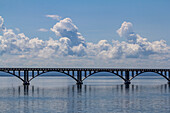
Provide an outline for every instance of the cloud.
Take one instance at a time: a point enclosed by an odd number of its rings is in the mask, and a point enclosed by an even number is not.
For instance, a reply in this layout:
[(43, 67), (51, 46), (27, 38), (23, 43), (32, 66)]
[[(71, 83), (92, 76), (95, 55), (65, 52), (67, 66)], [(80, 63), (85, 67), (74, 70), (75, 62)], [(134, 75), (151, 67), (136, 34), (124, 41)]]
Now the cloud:
[(48, 29), (43, 28), (39, 28), (41, 29), (38, 29), (38, 31), (43, 32), (48, 32)]
[(30, 39), (23, 34), (24, 33), (16, 34), (12, 31), (14, 30), (8, 29), (2, 34), (4, 35), (0, 37), (0, 45), (1, 49), (0, 47), (1, 54), (6, 54), (4, 53), (8, 54), (19, 55), (23, 54), (31, 56), (33, 52), (35, 52), (34, 54), (38, 51), (44, 47), (44, 41), (40, 40), (37, 38)]
[(51, 48), (47, 47), (43, 48), (43, 49), (39, 51), (38, 57), (47, 58), (52, 57), (52, 56), (55, 52), (55, 50)]
[[(56, 59), (73, 58), (72, 62), (77, 62), (78, 59), (84, 59), (84, 61), (91, 61), (89, 64), (93, 63), (95, 60), (94, 65), (99, 63), (96, 62), (102, 62), (108, 63), (114, 60), (115, 61), (126, 62), (127, 59), (157, 59), (161, 60), (163, 59), (169, 61), (170, 51), (170, 47), (166, 45), (166, 41), (163, 40), (150, 42), (147, 38), (144, 38), (137, 34), (133, 31), (133, 24), (130, 22), (123, 22), (121, 26), (117, 31), (120, 37), (124, 38), (127, 40), (122, 42), (114, 40), (111, 43), (106, 40), (100, 40), (98, 43), (86, 42), (84, 37), (82, 35), (78, 30), (78, 27), (74, 24), (70, 18), (65, 18), (57, 22), (51, 29), (55, 34), (57, 36), (48, 40), (42, 40), (37, 37), (31, 38), (27, 37), (24, 33), (15, 33), (12, 29), (8, 29), (4, 27), (4, 21), (2, 17), (0, 17), (0, 25), (3, 32), (0, 36), (0, 57), (9, 55), (10, 56), (17, 56), (21, 59), (41, 59), (45, 58), (52, 59)], [(41, 31), (46, 31), (46, 29), (41, 28)], [(83, 62), (86, 64), (87, 62)]]
[(4, 20), (1, 15), (0, 17), (0, 28), (3, 26)]
[(20, 29), (19, 28), (15, 28), (16, 31), (19, 32), (20, 32)]
[(121, 26), (117, 31), (120, 37), (126, 38), (127, 41), (123, 41), (121, 42), (113, 40), (112, 43), (113, 44), (108, 43), (106, 40), (102, 40), (100, 41), (96, 44), (91, 43), (87, 43), (87, 49), (88, 55), (97, 56), (101, 58), (107, 59), (108, 58), (113, 59), (132, 58), (146, 58), (152, 55), (160, 55), (164, 54), (164, 55), (169, 53), (170, 49), (166, 44), (166, 41), (163, 40), (150, 42), (146, 39), (148, 38), (144, 38), (137, 34), (133, 31), (133, 27), (132, 23), (128, 22), (123, 22)]
[[(85, 40), (82, 35), (78, 32), (78, 28), (73, 24), (71, 19), (70, 18), (66, 18), (62, 20), (61, 20), (54, 25), (51, 29), (56, 35), (59, 39), (58, 40), (54, 40), (53, 37), (46, 41), (41, 40), (37, 37), (31, 39), (27, 37), (26, 37), (24, 33), (20, 33), (18, 34), (12, 31), (14, 30), (10, 29), (7, 29), (4, 31), (2, 36), (0, 36), (0, 55), (5, 54), (18, 55), (24, 57), (40, 57), (45, 58), (49, 57), (74, 56), (83, 56), (87, 55), (86, 52), (86, 45)], [(42, 28), (38, 30), (41, 31), (47, 31), (47, 30)]]
[(85, 43), (85, 39), (83, 37), (78, 31), (78, 30), (77, 26), (73, 24), (71, 19), (70, 18), (66, 18), (62, 20), (61, 20), (54, 25), (52, 29), (51, 27), (51, 31), (53, 31), (56, 35), (58, 37), (68, 37), (66, 38), (70, 39), (70, 41), (69, 45), (72, 47), (73, 46), (79, 46), (77, 45), (82, 44), (83, 46), (87, 45)]
[(51, 18), (55, 20), (58, 20), (58, 22), (61, 18), (61, 16), (57, 15), (45, 15), (46, 17)]
[(73, 54), (80, 57), (85, 56), (87, 55), (86, 51), (86, 47), (84, 46), (82, 45), (84, 44), (80, 44), (77, 46), (75, 46), (72, 48)]
[(4, 21), (5, 20), (1, 17), (3, 16), (0, 16), (0, 32), (5, 30)]
[(121, 26), (117, 31), (117, 33), (118, 33), (120, 37), (126, 37), (130, 34), (133, 34), (133, 30), (132, 27), (133, 27), (132, 23), (124, 21)]

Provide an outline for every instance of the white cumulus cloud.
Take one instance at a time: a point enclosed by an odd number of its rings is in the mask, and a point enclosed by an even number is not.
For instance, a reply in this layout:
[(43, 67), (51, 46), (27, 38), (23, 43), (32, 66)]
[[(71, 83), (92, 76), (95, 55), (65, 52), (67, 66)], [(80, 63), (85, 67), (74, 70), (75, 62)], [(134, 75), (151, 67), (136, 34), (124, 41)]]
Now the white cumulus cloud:
[(133, 34), (133, 30), (132, 27), (133, 27), (132, 23), (124, 21), (121, 26), (117, 31), (117, 33), (118, 33), (120, 37), (126, 37), (130, 34)]
[(85, 45), (85, 40), (82, 35), (78, 32), (78, 30), (77, 26), (73, 24), (71, 19), (70, 18), (66, 18), (62, 20), (61, 20), (54, 25), (52, 29), (51, 27), (51, 31), (52, 31), (57, 35), (55, 36), (62, 37), (66, 37), (70, 39), (70, 41), (69, 45), (72, 46), (78, 46), (79, 44), (83, 44), (84, 47)]
[[(117, 59), (117, 60), (124, 59), (143, 58), (148, 59), (152, 58), (159, 59), (169, 59), (170, 51), (170, 47), (166, 45), (166, 41), (163, 40), (150, 42), (147, 38), (144, 38), (137, 34), (133, 31), (133, 24), (130, 22), (123, 22), (121, 26), (117, 31), (120, 37), (124, 38), (128, 41), (122, 41), (122, 42), (114, 40), (111, 42), (106, 41), (108, 40), (100, 40), (98, 43), (86, 42), (84, 37), (82, 35), (78, 30), (78, 27), (74, 24), (70, 18), (65, 18), (57, 22), (51, 29), (55, 34), (58, 39), (52, 38), (48, 40), (44, 41), (45, 40), (41, 40), (37, 37), (33, 38), (26, 37), (24, 33), (16, 33), (11, 29), (9, 29), (5, 28), (4, 24), (4, 20), (0, 15), (0, 26), (2, 33), (2, 35), (0, 35), (0, 54), (1, 56), (6, 55), (15, 55), (22, 59), (27, 58), (25, 59), (36, 58), (50, 58), (55, 59), (62, 58), (64, 55), (64, 58), (69, 57), (80, 58), (89, 58), (94, 60), (98, 59), (102, 61), (101, 59), (110, 59), (110, 61)], [(41, 31), (46, 31), (46, 29), (38, 29)]]

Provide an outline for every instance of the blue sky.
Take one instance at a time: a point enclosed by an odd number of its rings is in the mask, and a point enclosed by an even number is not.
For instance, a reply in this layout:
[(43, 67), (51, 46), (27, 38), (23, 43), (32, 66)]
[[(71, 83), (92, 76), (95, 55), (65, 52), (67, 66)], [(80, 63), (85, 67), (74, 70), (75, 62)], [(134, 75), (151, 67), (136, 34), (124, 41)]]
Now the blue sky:
[[(56, 66), (63, 67), (94, 67), (149, 67), (170, 67), (170, 64), (166, 64), (170, 61), (170, 21), (169, 23), (170, 17), (170, 1), (168, 0), (0, 0), (0, 60), (1, 62), (0, 66), (22, 66), (30, 67), (41, 66), (52, 67)], [(57, 16), (61, 19), (55, 19), (46, 16)]]
[(88, 41), (92, 41), (97, 42), (102, 39), (106, 39), (110, 41), (113, 39), (122, 40), (117, 34), (116, 31), (119, 27), (123, 21), (129, 21), (133, 23), (135, 31), (144, 37), (147, 37), (150, 41), (163, 39), (170, 43), (170, 37), (169, 39), (170, 31), (169, 33), (170, 25), (170, 12), (169, 14), (170, 9), (169, 4), (170, 6), (170, 0), (0, 0), (0, 14), (5, 20), (5, 25), (9, 28), (13, 28), (17, 27), (29, 37), (35, 37), (37, 36), (42, 39), (48, 39), (49, 36), (54, 36), (53, 33), (47, 33), (37, 32), (37, 29), (44, 28), (48, 29), (52, 27), (57, 21), (44, 17), (48, 14), (58, 15), (63, 17), (67, 17), (71, 18), (74, 23), (78, 26), (79, 30), (86, 39)]

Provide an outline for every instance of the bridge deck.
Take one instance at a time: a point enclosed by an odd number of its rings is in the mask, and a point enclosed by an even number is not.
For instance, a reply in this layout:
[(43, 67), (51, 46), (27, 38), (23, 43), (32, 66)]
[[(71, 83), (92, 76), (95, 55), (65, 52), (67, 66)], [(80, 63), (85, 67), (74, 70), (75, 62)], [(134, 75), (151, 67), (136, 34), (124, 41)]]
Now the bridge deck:
[(0, 71), (6, 71), (4, 70), (9, 71), (60, 71), (58, 70), (67, 71), (170, 71), (170, 69), (161, 69), (155, 68), (157, 69), (152, 68), (154, 69), (142, 68), (0, 68)]

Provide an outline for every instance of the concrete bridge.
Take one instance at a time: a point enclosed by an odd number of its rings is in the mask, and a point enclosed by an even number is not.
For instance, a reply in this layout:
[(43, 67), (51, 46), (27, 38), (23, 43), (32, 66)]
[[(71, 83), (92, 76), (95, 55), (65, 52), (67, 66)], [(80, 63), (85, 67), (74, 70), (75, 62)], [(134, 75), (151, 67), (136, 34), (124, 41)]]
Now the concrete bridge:
[[(107, 72), (112, 73), (112, 74), (117, 76), (121, 78), (120, 79), (124, 80), (125, 85), (126, 84), (130, 84), (132, 79), (133, 79), (139, 75), (146, 72), (151, 72), (156, 73), (160, 75), (165, 78), (168, 82), (169, 84), (170, 82), (170, 69), (136, 69), (118, 68), (0, 68), (0, 71), (3, 72), (8, 73), (20, 79), (23, 83), (23, 85), (29, 85), (31, 81), (32, 80), (37, 77), (45, 73), (52, 72), (58, 72), (63, 73), (68, 76), (72, 78), (76, 81), (77, 84), (83, 84), (83, 81), (89, 77), (97, 73), (103, 72)], [(23, 75), (23, 76), (20, 75), (24, 74)]]

